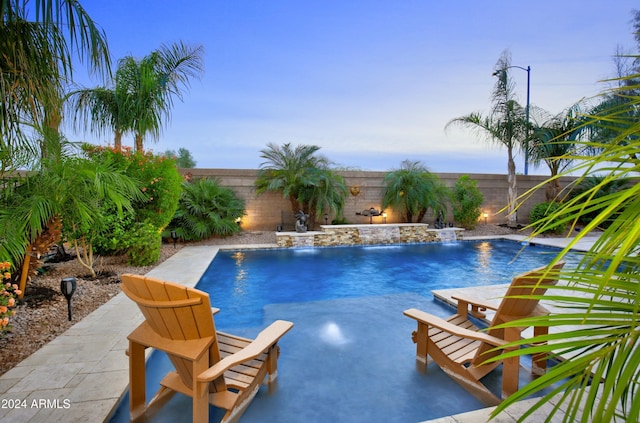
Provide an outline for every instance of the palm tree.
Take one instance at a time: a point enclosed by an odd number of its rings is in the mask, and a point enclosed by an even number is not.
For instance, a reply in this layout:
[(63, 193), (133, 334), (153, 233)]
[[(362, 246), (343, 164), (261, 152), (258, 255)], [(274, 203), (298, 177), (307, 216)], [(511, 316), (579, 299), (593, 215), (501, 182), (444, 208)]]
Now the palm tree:
[(416, 222), (421, 222), (428, 209), (432, 208), (436, 214), (446, 212), (446, 199), (448, 195), (448, 189), (439, 181), (435, 175), (431, 174), (421, 162), (405, 160), (401, 163), (401, 167), (386, 174), (383, 181), (385, 186), (383, 194), (382, 209), (389, 207), (400, 211), (402, 218), (405, 222), (413, 222), (416, 216)]
[(562, 112), (545, 120), (542, 124), (533, 128), (531, 140), (529, 142), (529, 157), (534, 167), (544, 163), (549, 167), (551, 177), (545, 193), (547, 202), (560, 201), (559, 196), (562, 190), (559, 180), (556, 176), (568, 168), (574, 161), (572, 156), (579, 153), (576, 150), (578, 146), (576, 142), (583, 138), (585, 133), (588, 128), (585, 124), (584, 115), (581, 111), (581, 103), (576, 103)]
[(33, 145), (25, 133), (33, 127), (39, 128), (49, 123), (57, 129), (60, 117), (58, 113), (63, 83), (72, 79), (72, 61), (74, 56), (89, 63), (90, 69), (102, 74), (109, 69), (109, 54), (105, 34), (88, 15), (77, 1), (61, 0), (41, 0), (34, 2), (26, 2), (15, 0), (0, 0), (0, 95), (3, 105), (0, 109), (0, 149), (2, 153), (2, 171), (15, 168), (38, 156), (39, 145)]
[(124, 108), (132, 120), (132, 129), (135, 135), (135, 151), (143, 151), (144, 138), (149, 135), (154, 139), (158, 139), (163, 119), (169, 121), (174, 96), (182, 100), (184, 89), (189, 87), (189, 80), (193, 77), (199, 77), (203, 70), (203, 46), (192, 47), (180, 42), (170, 45), (164, 45), (139, 61), (130, 56), (126, 57), (119, 62), (116, 80), (116, 91), (118, 96), (125, 95)]
[(70, 93), (70, 110), (74, 113), (76, 126), (82, 126), (96, 132), (114, 131), (114, 147), (119, 150), (122, 148), (121, 141), (122, 135), (130, 131), (135, 137), (135, 149), (142, 152), (145, 137), (149, 135), (154, 139), (158, 138), (163, 122), (169, 121), (174, 97), (182, 100), (184, 91), (188, 89), (191, 78), (200, 76), (203, 70), (203, 46), (191, 47), (181, 42), (163, 46), (138, 61), (132, 56), (127, 56), (119, 60), (113, 87), (99, 87), (92, 89), (82, 89)]
[(304, 204), (309, 204), (306, 207), (310, 216), (310, 220), (311, 224), (316, 221), (316, 217), (324, 213), (331, 214), (335, 216), (341, 215), (344, 207), (345, 198), (347, 197), (348, 191), (344, 178), (326, 167), (313, 170), (310, 184), (301, 193), (299, 199)]
[(498, 78), (492, 94), (492, 109), (489, 115), (485, 116), (479, 113), (472, 113), (468, 115), (452, 119), (446, 126), (457, 125), (470, 128), (479, 135), (485, 137), (488, 141), (500, 144), (507, 148), (508, 160), (507, 166), (508, 192), (508, 214), (507, 218), (510, 225), (516, 225), (516, 202), (517, 194), (516, 167), (513, 157), (516, 150), (524, 148), (528, 124), (525, 115), (525, 111), (515, 99), (514, 84), (509, 77), (508, 70), (511, 66), (509, 52), (505, 50), (496, 64), (496, 69), (494, 73)]
[(184, 182), (178, 209), (169, 225), (165, 231), (165, 236), (175, 230), (177, 237), (186, 241), (196, 241), (206, 239), (212, 236), (228, 236), (241, 231), (236, 220), (246, 214), (244, 201), (236, 196), (232, 189), (223, 186), (215, 179), (202, 178), (192, 182)]
[[(60, 152), (43, 159), (41, 169), (16, 182), (9, 195), (5, 196), (0, 213), (0, 231), (3, 235), (3, 241), (0, 245), (0, 256), (14, 263), (21, 263), (24, 257), (23, 277), (26, 281), (26, 269), (29, 265), (29, 255), (25, 255), (28, 245), (32, 245), (54, 223), (61, 221), (71, 241), (86, 244), (84, 249), (75, 248), (78, 254), (87, 253), (80, 261), (93, 273), (93, 268), (91, 260), (91, 237), (99, 228), (102, 215), (100, 205), (107, 201), (121, 212), (123, 208), (131, 208), (132, 200), (142, 201), (143, 197), (137, 183), (116, 170), (109, 162), (83, 159)], [(65, 140), (60, 140), (58, 144), (65, 145)]]
[(321, 147), (306, 145), (292, 146), (289, 142), (281, 146), (269, 142), (266, 149), (261, 150), (261, 157), (266, 160), (260, 166), (260, 170), (255, 183), (258, 194), (268, 191), (282, 192), (284, 198), (290, 199), (292, 213), (305, 208), (301, 198), (303, 189), (311, 183), (313, 177), (312, 172), (319, 167), (326, 167), (327, 163), (326, 159), (315, 154)]
[(114, 135), (114, 148), (120, 152), (122, 149), (122, 137), (125, 132), (129, 131), (132, 126), (130, 115), (125, 112), (125, 108), (123, 103), (124, 99), (118, 97), (115, 90), (104, 87), (99, 87), (92, 89), (83, 89), (71, 92), (67, 96), (68, 101), (67, 105), (74, 117), (74, 126), (77, 128), (88, 128), (92, 133), (100, 134), (106, 131), (112, 131)]
[(315, 221), (315, 215), (324, 211), (328, 212), (341, 213), (347, 193), (346, 185), (343, 178), (329, 170), (329, 161), (325, 158), (316, 154), (320, 148), (316, 146), (305, 145), (293, 146), (289, 143), (279, 146), (270, 142), (267, 149), (261, 150), (261, 155), (266, 161), (261, 164), (259, 173), (255, 183), (258, 194), (268, 191), (281, 192), (285, 198), (289, 199), (292, 212), (295, 213), (301, 210), (309, 214), (311, 224)]
[[(597, 156), (574, 156), (578, 164), (565, 173), (582, 173), (576, 180), (577, 185), (590, 179), (594, 183), (560, 205), (559, 209), (543, 219), (542, 227), (535, 227), (538, 234), (560, 221), (570, 222), (573, 226), (586, 214), (593, 218), (553, 260), (551, 264), (558, 262), (591, 230), (600, 227), (607, 227), (576, 267), (565, 270), (560, 276), (567, 283), (559, 284), (557, 294), (544, 296), (563, 305), (563, 312), (528, 319), (526, 326), (562, 327), (567, 324), (579, 327), (527, 340), (528, 345), (509, 353), (519, 355), (539, 353), (552, 357), (557, 354), (570, 353), (571, 358), (556, 365), (544, 375), (521, 389), (502, 403), (496, 414), (515, 402), (543, 389), (551, 387), (551, 392), (543, 397), (521, 417), (524, 419), (557, 394), (556, 405), (548, 420), (561, 408), (565, 410), (565, 421), (638, 421), (640, 417), (640, 403), (637, 399), (640, 385), (640, 311), (639, 307), (640, 287), (640, 184), (629, 184), (619, 190), (599, 196), (610, 185), (618, 181), (637, 176), (640, 171), (640, 161), (636, 154), (640, 149), (640, 123), (632, 111), (640, 107), (640, 86), (634, 86), (630, 92), (629, 87), (615, 88), (609, 94), (615, 94), (624, 89), (631, 93), (625, 102), (626, 112), (619, 104), (590, 118), (585, 126), (605, 128), (613, 137), (602, 143), (602, 139), (577, 142), (581, 147), (600, 149)], [(509, 325), (520, 327), (525, 323), (520, 321)]]

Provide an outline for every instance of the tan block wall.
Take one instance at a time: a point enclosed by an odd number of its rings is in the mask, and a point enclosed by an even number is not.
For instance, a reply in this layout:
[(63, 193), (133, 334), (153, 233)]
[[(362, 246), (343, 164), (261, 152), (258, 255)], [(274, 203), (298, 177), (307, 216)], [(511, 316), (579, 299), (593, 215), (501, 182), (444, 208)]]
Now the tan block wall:
[[(181, 169), (181, 173), (190, 175), (194, 178), (206, 177), (215, 178), (224, 186), (231, 188), (241, 198), (245, 199), (247, 214), (242, 221), (242, 229), (247, 230), (274, 230), (281, 222), (281, 210), (291, 214), (291, 203), (279, 193), (266, 193), (259, 196), (255, 193), (254, 183), (259, 170), (247, 169)], [(348, 187), (356, 187), (360, 189), (357, 195), (349, 194), (345, 202), (344, 215), (349, 223), (358, 224), (370, 223), (370, 217), (355, 215), (370, 208), (380, 209), (383, 189), (383, 179), (387, 172), (357, 171), (338, 171), (344, 178)], [(506, 222), (506, 212), (498, 212), (507, 205), (507, 176), (495, 174), (467, 174), (473, 179), (477, 181), (478, 187), (483, 193), (484, 199), (482, 210), (488, 213), (487, 224), (498, 224)], [(517, 214), (518, 222), (524, 224), (528, 223), (528, 215), (534, 205), (545, 200), (545, 192), (544, 187), (531, 195), (521, 206)], [(518, 194), (522, 194), (546, 180), (546, 176), (530, 176), (517, 175)], [(436, 174), (449, 188), (453, 186), (462, 173), (438, 173)], [(386, 223), (399, 223), (401, 218), (388, 208)], [(425, 217), (424, 222), (433, 225), (435, 217), (429, 214)], [(383, 216), (376, 216), (371, 219), (373, 223), (383, 223)], [(450, 210), (444, 220), (450, 222), (454, 221)], [(574, 178), (561, 178), (562, 187)], [(318, 216), (317, 227), (324, 222), (323, 216)], [(484, 218), (480, 217), (480, 223), (484, 223)], [(329, 223), (335, 217), (330, 215)]]

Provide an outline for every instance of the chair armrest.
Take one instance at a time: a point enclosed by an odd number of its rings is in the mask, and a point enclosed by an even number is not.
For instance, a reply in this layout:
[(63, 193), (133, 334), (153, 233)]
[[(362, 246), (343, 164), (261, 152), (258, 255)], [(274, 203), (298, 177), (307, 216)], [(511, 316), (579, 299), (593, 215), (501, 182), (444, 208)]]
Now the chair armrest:
[(473, 297), (459, 296), (453, 296), (452, 298), (458, 301), (458, 303), (464, 303), (479, 307), (479, 308), (492, 310), (497, 311), (499, 304), (492, 303), (488, 301), (481, 299)]
[(494, 346), (499, 346), (506, 345), (508, 342), (502, 339), (495, 337), (483, 332), (478, 332), (457, 326), (443, 319), (420, 310), (413, 308), (404, 311), (404, 315), (414, 319), (428, 326), (434, 327), (451, 334), (462, 338), (471, 339), (487, 343)]
[(198, 375), (197, 382), (210, 382), (221, 376), (224, 372), (233, 367), (244, 362), (251, 360), (259, 356), (266, 350), (278, 342), (279, 339), (293, 327), (293, 323), (281, 320), (277, 320), (264, 330), (248, 345), (239, 351), (226, 357), (205, 371)]
[(499, 305), (489, 302), (485, 300), (473, 297), (469, 297), (458, 295), (451, 298), (457, 301), (457, 306), (458, 314), (465, 315), (469, 312), (474, 317), (482, 319), (486, 318), (484, 311), (489, 310), (497, 311)]

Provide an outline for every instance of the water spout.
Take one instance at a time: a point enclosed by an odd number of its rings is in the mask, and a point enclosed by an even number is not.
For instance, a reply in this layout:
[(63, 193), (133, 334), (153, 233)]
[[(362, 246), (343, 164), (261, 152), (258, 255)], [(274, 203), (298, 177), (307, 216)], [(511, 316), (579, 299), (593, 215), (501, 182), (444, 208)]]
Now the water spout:
[(445, 228), (437, 230), (438, 239), (439, 238), (441, 242), (447, 243), (454, 243), (457, 241), (457, 237), (456, 232), (454, 228)]

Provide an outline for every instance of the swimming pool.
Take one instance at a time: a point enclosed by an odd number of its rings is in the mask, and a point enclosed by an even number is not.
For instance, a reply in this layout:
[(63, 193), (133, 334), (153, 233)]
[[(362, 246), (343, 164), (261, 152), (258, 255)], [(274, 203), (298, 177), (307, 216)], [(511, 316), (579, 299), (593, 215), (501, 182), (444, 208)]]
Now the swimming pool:
[[(517, 254), (523, 245), (512, 241), (466, 242), (451, 244), (423, 244), (391, 246), (235, 251), (219, 252), (197, 287), (210, 293), (212, 304), (222, 310), (215, 318), (218, 329), (250, 337), (275, 319), (293, 320), (295, 327), (281, 341), (278, 387), (272, 394), (263, 387), (243, 417), (242, 422), (415, 422), (476, 409), (484, 406), (435, 367), (430, 366), (428, 375), (415, 371), (415, 345), (410, 341), (415, 322), (403, 316), (402, 311), (413, 306), (444, 317), (451, 314), (451, 309), (433, 301), (431, 290), (455, 287), (508, 283), (517, 274), (548, 263), (558, 250), (532, 245)], [(177, 395), (152, 421), (169, 422), (190, 420), (190, 399)], [(163, 354), (154, 354), (149, 362), (149, 395), (154, 393), (159, 379), (171, 366)], [(127, 401), (125, 401), (112, 421), (128, 421)], [(499, 375), (489, 375), (489, 385), (494, 377), (498, 389)], [(221, 417), (212, 410), (212, 422)]]

